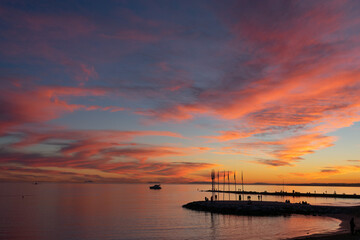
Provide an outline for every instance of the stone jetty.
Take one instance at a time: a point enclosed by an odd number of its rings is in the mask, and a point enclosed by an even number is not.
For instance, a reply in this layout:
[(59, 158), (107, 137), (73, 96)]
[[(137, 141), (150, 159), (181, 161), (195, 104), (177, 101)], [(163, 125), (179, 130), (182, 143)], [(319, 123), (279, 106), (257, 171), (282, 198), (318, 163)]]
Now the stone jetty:
[(183, 205), (184, 209), (185, 208), (193, 210), (210, 212), (214, 213), (229, 214), (239, 215), (258, 216), (274, 216), (296, 214), (315, 215), (350, 214), (353, 212), (359, 212), (360, 207), (352, 207), (330, 206), (324, 206), (296, 203), (273, 202), (267, 201), (196, 201)]

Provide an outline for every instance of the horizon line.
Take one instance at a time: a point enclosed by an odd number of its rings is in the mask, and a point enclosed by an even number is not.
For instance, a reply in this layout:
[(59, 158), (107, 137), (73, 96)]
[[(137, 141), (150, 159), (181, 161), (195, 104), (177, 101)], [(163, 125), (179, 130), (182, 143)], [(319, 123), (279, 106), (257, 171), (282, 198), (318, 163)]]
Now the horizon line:
[[(55, 183), (70, 183), (75, 184), (84, 183), (89, 184), (93, 183), (100, 184), (153, 184), (155, 183), (168, 184), (211, 184), (211, 182), (164, 182), (162, 183), (158, 181), (146, 182), (132, 182), (110, 181), (95, 181), (91, 180), (77, 181), (13, 181), (9, 180), (11, 181), (1, 181), (0, 183)], [(244, 185), (269, 185), (292, 186), (336, 186), (353, 187), (360, 186), (360, 183), (274, 183), (258, 182), (254, 182), (252, 183), (244, 183)], [(235, 183), (233, 182), (227, 183), (229, 182), (224, 182), (228, 185), (235, 185)], [(242, 183), (237, 183), (237, 185), (238, 185)], [(223, 182), (220, 183), (223, 184)]]

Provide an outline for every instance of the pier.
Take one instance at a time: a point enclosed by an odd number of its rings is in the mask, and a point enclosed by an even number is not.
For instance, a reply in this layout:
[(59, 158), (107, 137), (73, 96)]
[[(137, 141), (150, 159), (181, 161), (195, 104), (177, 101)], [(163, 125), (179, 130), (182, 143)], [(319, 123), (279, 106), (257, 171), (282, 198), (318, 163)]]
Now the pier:
[(270, 216), (289, 215), (293, 214), (314, 215), (342, 214), (349, 214), (355, 212), (359, 212), (360, 207), (351, 207), (329, 206), (319, 206), (307, 204), (292, 203), (274, 202), (267, 201), (262, 202), (256, 201), (196, 201), (183, 205), (183, 207), (188, 209), (216, 213), (237, 215), (260, 216)]
[(312, 197), (333, 198), (339, 198), (356, 199), (360, 199), (360, 195), (352, 194), (340, 194), (332, 193), (334, 194), (324, 193), (314, 193), (306, 192), (308, 193), (294, 192), (286, 192), (282, 191), (278, 192), (269, 192), (265, 191), (261, 192), (253, 191), (233, 191), (213, 190), (203, 190), (206, 192), (216, 192), (221, 193), (238, 194), (243, 195), (241, 194), (256, 195), (261, 195), (280, 196), (301, 197)]

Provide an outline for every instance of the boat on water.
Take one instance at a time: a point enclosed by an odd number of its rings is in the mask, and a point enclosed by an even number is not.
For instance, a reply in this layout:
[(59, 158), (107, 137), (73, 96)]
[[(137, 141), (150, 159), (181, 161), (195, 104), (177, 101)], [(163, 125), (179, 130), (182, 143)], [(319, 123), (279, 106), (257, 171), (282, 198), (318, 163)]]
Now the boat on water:
[(151, 186), (148, 188), (156, 190), (160, 190), (161, 188), (160, 184), (156, 184), (156, 185)]

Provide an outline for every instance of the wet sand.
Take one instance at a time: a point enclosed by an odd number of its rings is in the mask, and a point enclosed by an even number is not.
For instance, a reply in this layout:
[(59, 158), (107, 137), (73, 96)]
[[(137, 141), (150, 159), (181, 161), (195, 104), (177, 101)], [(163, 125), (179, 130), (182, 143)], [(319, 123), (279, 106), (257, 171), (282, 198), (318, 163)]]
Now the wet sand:
[(340, 229), (338, 231), (331, 233), (314, 234), (314, 235), (292, 238), (292, 240), (303, 240), (307, 239), (312, 240), (337, 240), (337, 239), (341, 240), (345, 240), (360, 239), (360, 233), (354, 234), (356, 235), (351, 235), (350, 230), (350, 220), (353, 216), (354, 217), (356, 226), (355, 225), (355, 230), (356, 230), (360, 229), (360, 219), (359, 212), (352, 212), (355, 214), (337, 214), (333, 215), (333, 214), (326, 215), (326, 216), (334, 218), (336, 218), (342, 221), (340, 225)]
[(343, 233), (345, 234), (332, 234), (326, 235), (326, 234), (318, 236), (297, 238), (293, 239), (294, 240), (314, 240), (349, 240), (355, 239), (359, 240), (360, 238), (360, 236), (358, 235), (352, 235), (348, 233)]

